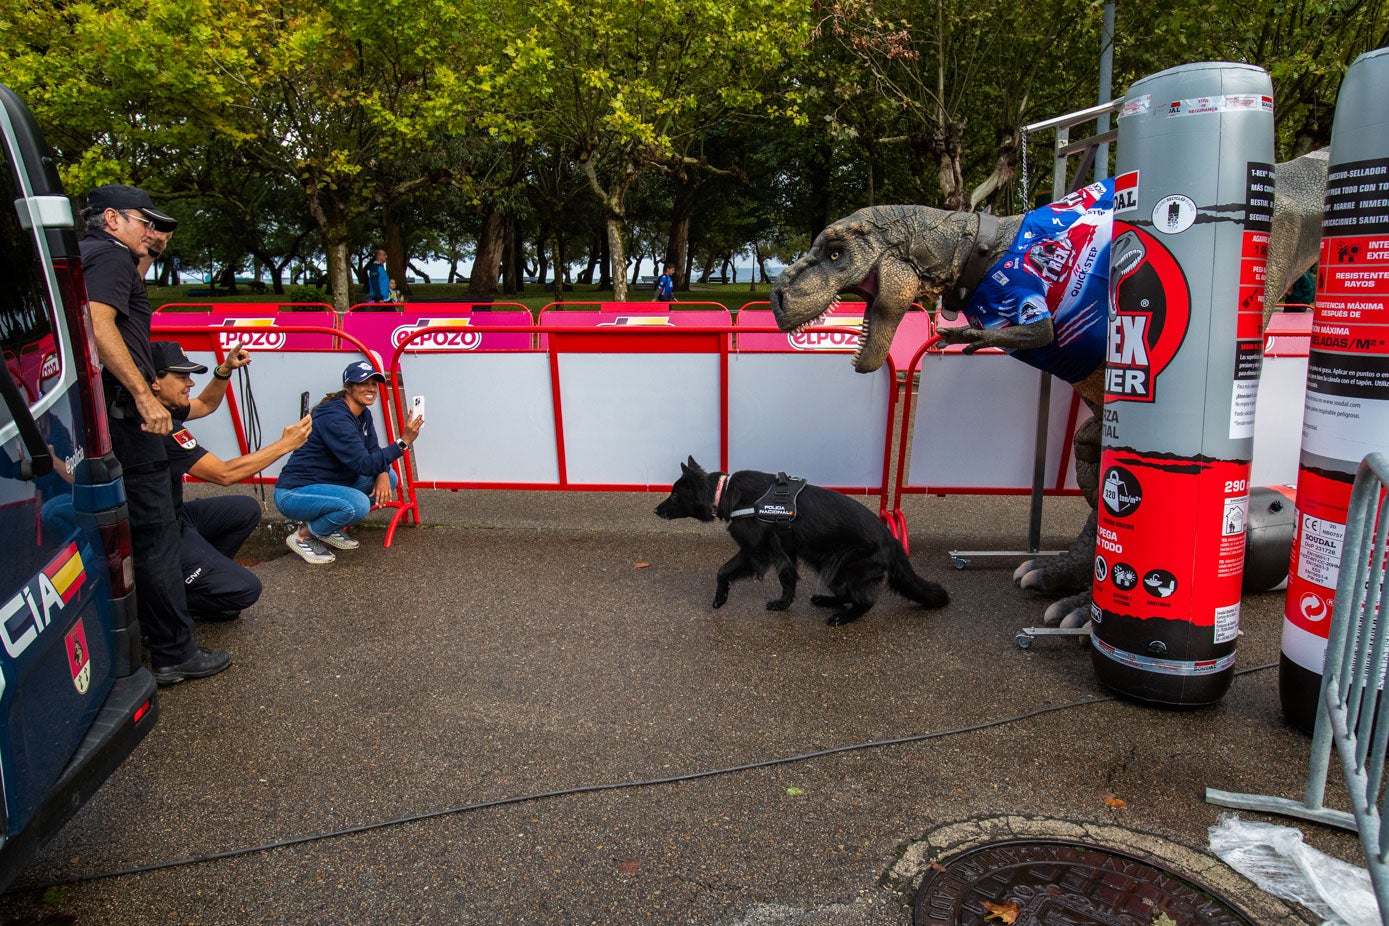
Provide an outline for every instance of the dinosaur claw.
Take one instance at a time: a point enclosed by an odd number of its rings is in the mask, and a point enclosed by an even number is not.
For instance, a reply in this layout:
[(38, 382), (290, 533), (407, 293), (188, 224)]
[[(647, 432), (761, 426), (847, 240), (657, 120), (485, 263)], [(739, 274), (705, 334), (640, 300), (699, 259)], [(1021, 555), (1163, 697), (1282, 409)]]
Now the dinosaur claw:
[(1033, 571), (1037, 564), (1037, 559), (1029, 559), (1021, 564), (1015, 571), (1012, 576), (1013, 582), (1020, 587), (1024, 587), (1022, 584), (1026, 576)]
[(1081, 627), (1088, 623), (1091, 599), (1089, 594), (1080, 594), (1054, 602), (1044, 610), (1043, 619), (1045, 626), (1058, 626), (1064, 628), (1074, 628)]

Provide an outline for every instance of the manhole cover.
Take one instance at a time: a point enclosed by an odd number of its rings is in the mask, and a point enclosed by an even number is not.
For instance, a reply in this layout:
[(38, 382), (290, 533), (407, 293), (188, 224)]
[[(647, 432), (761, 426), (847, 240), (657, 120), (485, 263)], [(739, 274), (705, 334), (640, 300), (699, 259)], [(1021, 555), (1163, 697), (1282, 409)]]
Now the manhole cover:
[(1051, 926), (1153, 926), (1159, 924), (1253, 926), (1252, 922), (1213, 892), (1159, 865), (1104, 848), (1059, 842), (1019, 841), (989, 844), (957, 855), (931, 868), (916, 895), (914, 923), (991, 926), (1011, 922), (1018, 926), (1045, 924)]

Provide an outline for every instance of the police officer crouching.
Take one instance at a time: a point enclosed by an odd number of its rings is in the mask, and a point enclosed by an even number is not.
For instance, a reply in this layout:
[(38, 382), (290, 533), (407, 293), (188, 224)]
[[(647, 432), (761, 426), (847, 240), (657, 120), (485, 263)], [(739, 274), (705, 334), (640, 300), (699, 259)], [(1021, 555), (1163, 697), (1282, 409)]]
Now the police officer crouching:
[(212, 414), (220, 405), (233, 372), (252, 360), (244, 348), (237, 346), (214, 372), (214, 379), (195, 397), (191, 397), (193, 374), (205, 374), (208, 368), (189, 359), (174, 341), (154, 341), (151, 345), (157, 375), (150, 388), (173, 417), (173, 432), (165, 438), (172, 494), (181, 527), (181, 565), (189, 611), (196, 620), (232, 620), (258, 600), (263, 586), (253, 573), (232, 559), (260, 522), (261, 506), (252, 496), (239, 495), (183, 500), (182, 482), (185, 472), (204, 482), (227, 486), (247, 479), (304, 444), (312, 430), (309, 416), (286, 427), (281, 438), (262, 449), (226, 462), (199, 445), (184, 422)]

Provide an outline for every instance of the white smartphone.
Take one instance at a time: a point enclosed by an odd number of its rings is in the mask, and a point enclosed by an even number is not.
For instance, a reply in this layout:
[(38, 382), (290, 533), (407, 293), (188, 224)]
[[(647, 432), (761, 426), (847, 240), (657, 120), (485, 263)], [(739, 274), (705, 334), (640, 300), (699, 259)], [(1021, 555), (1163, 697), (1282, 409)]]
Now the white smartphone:
[(423, 419), (425, 412), (425, 398), (422, 394), (411, 397), (411, 412), (413, 416), (417, 416)]

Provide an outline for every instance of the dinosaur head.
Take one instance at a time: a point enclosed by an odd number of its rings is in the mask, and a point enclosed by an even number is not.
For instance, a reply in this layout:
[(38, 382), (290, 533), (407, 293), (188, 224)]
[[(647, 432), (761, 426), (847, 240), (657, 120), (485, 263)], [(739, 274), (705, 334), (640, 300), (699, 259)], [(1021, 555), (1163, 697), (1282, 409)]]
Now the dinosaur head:
[[(826, 227), (815, 240), (809, 252), (779, 274), (769, 300), (779, 328), (792, 332), (819, 323), (839, 306), (841, 296), (857, 296), (867, 301), (859, 346), (852, 361), (857, 372), (868, 373), (877, 370), (886, 360), (897, 326), (914, 301), (934, 300), (939, 288), (950, 281), (922, 274), (911, 244), (921, 238), (907, 231), (914, 208), (888, 206), (864, 208)], [(942, 263), (949, 260), (954, 248), (944, 253)]]

